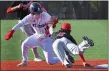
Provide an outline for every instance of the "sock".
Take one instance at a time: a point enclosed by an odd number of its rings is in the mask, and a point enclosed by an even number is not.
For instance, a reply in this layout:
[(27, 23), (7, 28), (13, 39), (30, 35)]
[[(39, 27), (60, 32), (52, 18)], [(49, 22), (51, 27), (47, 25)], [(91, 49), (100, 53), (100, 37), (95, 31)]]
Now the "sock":
[(83, 63), (85, 63), (86, 62), (83, 54), (79, 54), (80, 58), (81, 58)]

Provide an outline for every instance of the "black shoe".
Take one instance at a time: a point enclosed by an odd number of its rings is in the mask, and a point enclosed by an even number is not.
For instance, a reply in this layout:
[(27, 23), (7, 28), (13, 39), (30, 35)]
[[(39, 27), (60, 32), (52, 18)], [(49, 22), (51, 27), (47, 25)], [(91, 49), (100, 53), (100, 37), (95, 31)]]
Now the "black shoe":
[(70, 61), (72, 63), (76, 62), (75, 61), (72, 55), (67, 51), (65, 51), (67, 56), (68, 56), (68, 60), (66, 61)]
[(88, 43), (90, 46), (94, 46), (94, 44), (93, 40), (90, 39), (89, 38)]
[(66, 67), (68, 68), (72, 68), (72, 64), (67, 64)]
[(89, 37), (85, 36), (81, 38), (84, 40), (88, 40), (88, 38)]

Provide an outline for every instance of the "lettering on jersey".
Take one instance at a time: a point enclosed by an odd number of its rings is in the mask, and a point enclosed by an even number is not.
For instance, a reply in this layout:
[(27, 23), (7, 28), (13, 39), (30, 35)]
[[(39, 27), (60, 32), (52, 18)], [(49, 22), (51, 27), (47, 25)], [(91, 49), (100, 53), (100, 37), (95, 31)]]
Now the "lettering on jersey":
[(41, 28), (46, 26), (46, 24), (41, 24), (43, 25), (39, 25), (36, 27)]
[(36, 24), (32, 24), (33, 28), (34, 27), (38, 26)]
[(39, 25), (33, 24), (31, 25), (34, 27), (36, 27), (41, 28), (46, 26), (46, 24)]

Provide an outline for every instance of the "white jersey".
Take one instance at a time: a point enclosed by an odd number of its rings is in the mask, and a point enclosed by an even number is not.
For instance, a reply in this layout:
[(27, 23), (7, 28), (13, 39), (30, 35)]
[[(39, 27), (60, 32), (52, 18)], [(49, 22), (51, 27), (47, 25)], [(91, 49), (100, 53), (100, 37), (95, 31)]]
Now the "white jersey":
[(33, 17), (32, 14), (27, 15), (26, 17), (21, 20), (21, 22), (14, 26), (12, 29), (16, 31), (18, 29), (23, 26), (27, 24), (31, 24), (35, 31), (40, 34), (44, 34), (47, 29), (48, 31), (47, 26), (48, 21), (50, 21), (51, 17), (47, 12), (43, 12), (42, 11), (41, 16), (38, 20)]

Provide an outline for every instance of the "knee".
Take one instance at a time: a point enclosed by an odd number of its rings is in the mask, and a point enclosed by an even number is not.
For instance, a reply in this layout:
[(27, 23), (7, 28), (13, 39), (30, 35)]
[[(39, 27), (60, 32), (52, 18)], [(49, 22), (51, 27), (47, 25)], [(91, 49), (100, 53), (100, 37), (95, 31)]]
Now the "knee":
[(49, 65), (53, 64), (52, 61), (47, 60), (47, 62), (46, 60), (47, 64), (51, 64)]
[(57, 61), (50, 59), (52, 60), (48, 60), (46, 61), (48, 65), (49, 64), (52, 65), (57, 63), (59, 61)]
[(56, 40), (53, 44), (53, 50), (55, 50), (59, 48), (60, 48), (60, 45), (61, 47), (63, 43), (59, 40)]
[(26, 47), (27, 49), (27, 44), (24, 40), (24, 42), (22, 42), (21, 48), (25, 49)]

